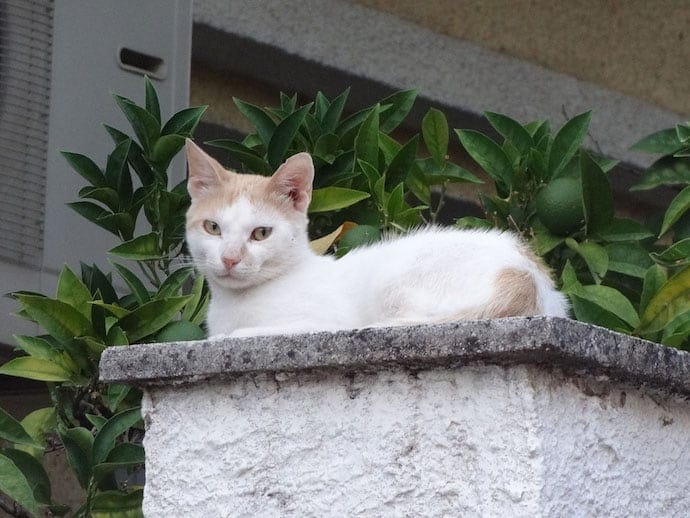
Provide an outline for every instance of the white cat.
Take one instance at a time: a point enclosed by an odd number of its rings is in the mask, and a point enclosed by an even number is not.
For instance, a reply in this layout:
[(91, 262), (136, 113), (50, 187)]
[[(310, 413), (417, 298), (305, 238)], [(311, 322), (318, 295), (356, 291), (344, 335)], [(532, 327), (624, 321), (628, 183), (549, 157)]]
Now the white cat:
[(192, 202), (187, 214), (187, 242), (197, 268), (208, 280), (212, 295), (207, 322), (209, 335), (245, 336), (294, 333), (526, 315), (567, 316), (566, 298), (555, 289), (548, 272), (535, 255), (514, 235), (508, 232), (429, 228), (352, 251), (340, 259), (317, 255), (310, 249), (307, 231), (307, 209), (310, 203), (314, 168), (311, 158), (306, 152), (293, 155), (270, 177), (235, 173), (227, 170), (189, 139), (186, 146), (189, 169), (188, 187)]

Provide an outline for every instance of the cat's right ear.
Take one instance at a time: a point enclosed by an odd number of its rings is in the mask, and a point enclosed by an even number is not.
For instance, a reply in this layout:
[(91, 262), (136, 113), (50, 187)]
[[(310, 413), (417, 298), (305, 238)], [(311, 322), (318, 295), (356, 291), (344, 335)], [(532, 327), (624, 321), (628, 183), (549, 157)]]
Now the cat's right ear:
[(216, 190), (221, 185), (222, 180), (218, 172), (222, 167), (217, 161), (205, 152), (188, 137), (186, 140), (186, 154), (188, 166), (188, 181), (187, 188), (192, 199), (203, 197)]

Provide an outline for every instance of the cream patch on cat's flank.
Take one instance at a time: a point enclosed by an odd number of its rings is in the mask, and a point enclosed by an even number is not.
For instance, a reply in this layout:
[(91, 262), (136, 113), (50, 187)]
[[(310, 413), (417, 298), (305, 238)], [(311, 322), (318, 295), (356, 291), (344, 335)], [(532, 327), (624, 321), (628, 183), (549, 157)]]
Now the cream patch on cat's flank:
[(537, 287), (532, 273), (528, 271), (511, 268), (505, 268), (499, 272), (494, 282), (495, 291), (500, 295), (500, 299), (491, 303), (492, 314), (487, 316), (497, 318), (518, 315), (524, 315), (526, 316), (538, 314), (537, 293)]

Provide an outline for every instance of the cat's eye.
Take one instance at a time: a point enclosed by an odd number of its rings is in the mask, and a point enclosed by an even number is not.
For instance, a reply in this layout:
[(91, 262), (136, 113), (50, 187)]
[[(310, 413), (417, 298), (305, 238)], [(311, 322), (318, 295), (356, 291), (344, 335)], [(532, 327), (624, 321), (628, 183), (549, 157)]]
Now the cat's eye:
[(253, 230), (251, 234), (251, 238), (256, 241), (260, 241), (265, 239), (269, 237), (271, 233), (272, 229), (271, 227), (258, 227)]
[(205, 220), (203, 223), (203, 227), (206, 232), (212, 235), (220, 235), (221, 233), (220, 227), (216, 222), (209, 220)]

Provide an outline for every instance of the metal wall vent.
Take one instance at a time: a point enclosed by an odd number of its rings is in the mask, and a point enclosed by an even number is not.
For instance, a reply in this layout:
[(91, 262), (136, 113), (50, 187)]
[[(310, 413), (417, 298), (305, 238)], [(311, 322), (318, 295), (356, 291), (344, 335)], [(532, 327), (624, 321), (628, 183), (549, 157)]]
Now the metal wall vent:
[(48, 128), (51, 70), (51, 50), (53, 31), (53, 0), (3, 0), (0, 4), (0, 257), (29, 267), (40, 267), (42, 258)]

